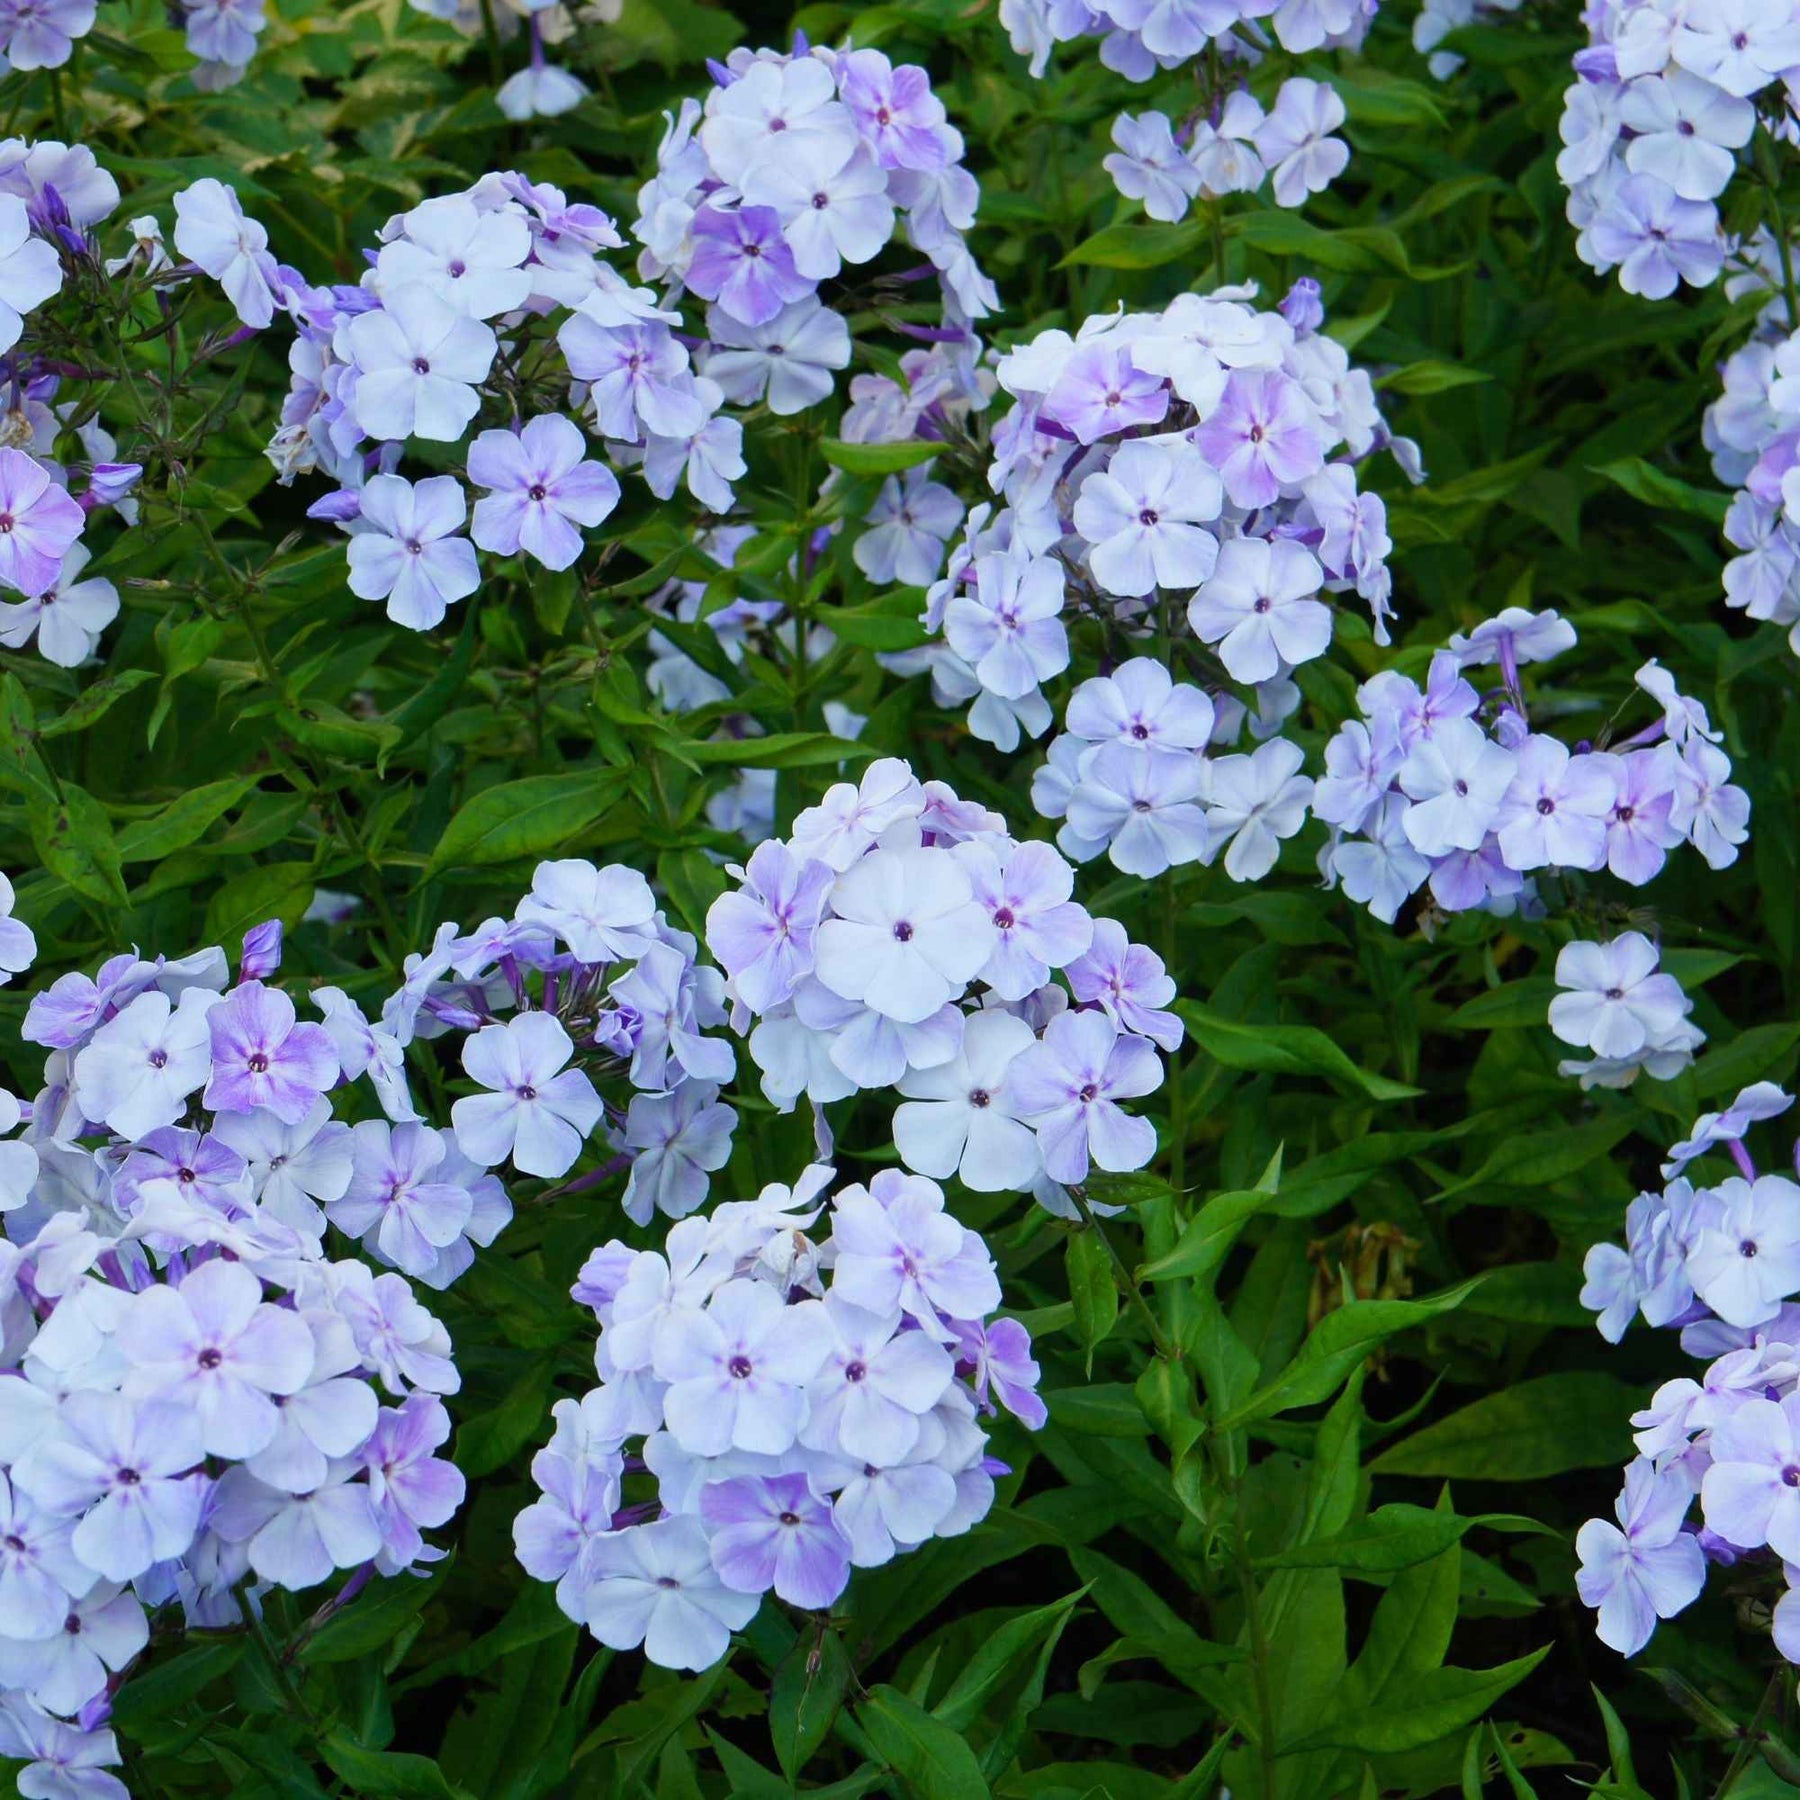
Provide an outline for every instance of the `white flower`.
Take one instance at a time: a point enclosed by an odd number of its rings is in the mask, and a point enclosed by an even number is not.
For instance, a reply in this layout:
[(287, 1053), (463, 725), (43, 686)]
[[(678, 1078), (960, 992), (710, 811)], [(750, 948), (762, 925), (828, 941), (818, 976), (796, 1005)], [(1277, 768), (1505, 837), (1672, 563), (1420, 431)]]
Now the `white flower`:
[(833, 371), (849, 366), (851, 347), (848, 326), (840, 314), (823, 306), (815, 295), (788, 304), (772, 318), (759, 325), (748, 325), (716, 307), (708, 309), (708, 335), (714, 347), (706, 357), (705, 372), (738, 405), (752, 405), (767, 393), (770, 411), (781, 417), (795, 414), (829, 397), (833, 387)]
[(1031, 1027), (1013, 1014), (995, 1010), (976, 1013), (966, 1021), (959, 1055), (937, 1068), (909, 1072), (898, 1085), (906, 1100), (893, 1115), (894, 1142), (904, 1164), (915, 1172), (942, 1180), (959, 1173), (965, 1185), (976, 1192), (1028, 1191), (1043, 1166), (1035, 1134), (1020, 1121), (1006, 1084), (1008, 1068), (1036, 1039)]
[(969, 879), (955, 860), (940, 850), (874, 850), (841, 876), (832, 891), (831, 904), (836, 916), (822, 923), (816, 937), (817, 977), (833, 992), (900, 1023), (918, 1023), (958, 997), (991, 955), (996, 932), (985, 910), (974, 901)]
[(509, 1157), (519, 1172), (553, 1179), (566, 1173), (579, 1155), (583, 1141), (602, 1116), (602, 1103), (586, 1073), (565, 1068), (575, 1048), (562, 1024), (550, 1013), (532, 1010), (478, 1030), (464, 1043), (463, 1069), (489, 1092), (456, 1100), (451, 1113), (459, 1149), (474, 1161), (490, 1167)]
[(63, 281), (61, 263), (54, 246), (33, 233), (26, 204), (14, 195), (0, 193), (0, 351), (10, 350), (22, 334), (24, 315), (59, 292)]
[(475, 592), (481, 580), (474, 547), (459, 533), (467, 516), (466, 502), (460, 485), (453, 476), (434, 476), (414, 484), (399, 475), (373, 475), (361, 492), (361, 518), (369, 528), (354, 535), (348, 542), (349, 587), (360, 599), (385, 600), (388, 617), (415, 630), (428, 630), (443, 620), (448, 605)]
[(1615, 1059), (1630, 1057), (1673, 1036), (1692, 1007), (1674, 977), (1658, 971), (1659, 954), (1655, 945), (1640, 932), (1629, 931), (1604, 944), (1576, 940), (1559, 952), (1555, 973), (1560, 992), (1549, 1004), (1549, 1022), (1556, 1035), (1566, 1043)]
[(245, 216), (235, 191), (216, 179), (209, 176), (174, 194), (177, 219), (174, 237), (179, 252), (220, 283), (245, 324), (259, 329), (271, 323), (275, 308), (273, 285), (276, 273), (265, 227)]
[(1196, 522), (1217, 519), (1224, 497), (1218, 475), (1191, 444), (1181, 441), (1133, 440), (1120, 446), (1106, 470), (1087, 476), (1074, 506), (1075, 530), (1090, 543), (1089, 565), (1097, 582), (1110, 594), (1140, 598), (1159, 588), (1192, 589), (1212, 574), (1219, 557), (1218, 540)]
[(1333, 636), (1331, 610), (1316, 598), (1324, 579), (1322, 567), (1310, 551), (1288, 539), (1236, 538), (1222, 545), (1214, 572), (1188, 604), (1189, 623), (1203, 642), (1216, 645), (1230, 675), (1246, 684), (1264, 681), (1280, 672), (1281, 664), (1296, 665), (1322, 654)]
[(65, 668), (77, 667), (93, 655), (103, 630), (119, 615), (119, 600), (115, 584), (103, 576), (80, 581), (75, 579), (91, 558), (91, 551), (78, 541), (65, 555), (52, 591), (19, 603), (0, 603), (0, 644), (19, 649), (36, 637), (38, 651), (47, 661)]
[(1460, 716), (1441, 723), (1430, 737), (1421, 739), (1398, 771), (1402, 791), (1415, 803), (1406, 811), (1403, 829), (1413, 847), (1428, 857), (1442, 857), (1456, 850), (1479, 850), (1498, 814), (1499, 806), (1516, 773), (1516, 757), (1504, 747), (1491, 741), (1472, 719)]
[(1230, 839), (1223, 866), (1234, 881), (1260, 881), (1273, 867), (1279, 854), (1279, 842), (1294, 835), (1305, 821), (1313, 783), (1298, 773), (1304, 759), (1302, 751), (1288, 739), (1278, 738), (1260, 745), (1254, 753), (1224, 757), (1212, 765), (1207, 822), (1216, 839)]
[(211, 1071), (210, 1032), (206, 1015), (221, 996), (206, 988), (190, 987), (183, 991), (176, 1006), (158, 989), (143, 993), (99, 1029), (73, 1060), (74, 1098), (84, 1116), (132, 1140), (176, 1121), (185, 1109), (188, 1096), (205, 1083)]
[(403, 236), (382, 246), (376, 267), (380, 290), (385, 294), (410, 282), (422, 285), (464, 316), (486, 320), (522, 306), (531, 292), (532, 277), (521, 267), (532, 249), (531, 231), (523, 215), (508, 209), (481, 211), (464, 195), (450, 195), (427, 200), (402, 217)]
[(395, 441), (414, 436), (450, 443), (460, 439), (480, 408), (474, 385), (487, 376), (497, 347), (493, 331), (483, 323), (464, 316), (430, 289), (415, 282), (395, 289), (384, 298), (382, 310), (355, 315), (343, 329), (350, 353), (359, 370), (351, 403), (356, 421), (371, 437)]

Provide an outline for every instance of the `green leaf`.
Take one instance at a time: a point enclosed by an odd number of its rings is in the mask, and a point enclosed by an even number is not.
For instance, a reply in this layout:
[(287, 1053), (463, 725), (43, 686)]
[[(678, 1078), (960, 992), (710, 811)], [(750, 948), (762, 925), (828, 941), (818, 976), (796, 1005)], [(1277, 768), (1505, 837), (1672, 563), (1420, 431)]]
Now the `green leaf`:
[(1109, 1335), (1118, 1319), (1120, 1299), (1113, 1265), (1097, 1228), (1090, 1227), (1071, 1234), (1065, 1248), (1065, 1263), (1077, 1339), (1088, 1354), (1088, 1367), (1091, 1373), (1093, 1349)]
[(1428, 360), (1403, 366), (1382, 377), (1377, 385), (1384, 391), (1412, 396), (1424, 396), (1489, 382), (1495, 379), (1491, 373), (1444, 361)]
[(1703, 519), (1716, 527), (1723, 524), (1731, 500), (1725, 493), (1697, 488), (1653, 466), (1642, 458), (1631, 457), (1598, 466), (1593, 471), (1622, 489), (1634, 498), (1660, 509), (1670, 509)]
[(1630, 1416), (1642, 1394), (1603, 1373), (1573, 1371), (1547, 1375), (1504, 1387), (1387, 1447), (1371, 1464), (1372, 1473), (1504, 1481), (1536, 1480), (1578, 1469), (1609, 1466), (1629, 1458), (1631, 1445)]
[(425, 1578), (381, 1582), (363, 1591), (351, 1604), (329, 1618), (298, 1651), (298, 1660), (307, 1664), (348, 1663), (384, 1647), (409, 1625), (442, 1587), (452, 1565), (448, 1559), (435, 1565)]
[(1139, 1281), (1147, 1282), (1212, 1275), (1225, 1260), (1245, 1224), (1258, 1213), (1269, 1208), (1275, 1196), (1269, 1191), (1254, 1189), (1216, 1194), (1206, 1201), (1197, 1215), (1187, 1225), (1173, 1250), (1138, 1270)]
[(127, 900), (119, 849), (105, 809), (84, 789), (65, 780), (58, 798), (32, 798), (28, 811), (32, 841), (45, 867), (82, 897), (99, 903), (123, 907)]
[(422, 1755), (369, 1749), (341, 1730), (332, 1730), (321, 1740), (320, 1749), (326, 1763), (354, 1793), (406, 1800), (470, 1800), (463, 1789), (452, 1784), (435, 1761)]
[(840, 1635), (829, 1628), (818, 1635), (803, 1630), (776, 1671), (769, 1698), (769, 1727), (777, 1758), (789, 1781), (797, 1783), (801, 1772), (823, 1744), (842, 1703), (852, 1672)]
[(1541, 1188), (1579, 1173), (1609, 1154), (1633, 1130), (1635, 1121), (1628, 1115), (1614, 1115), (1575, 1126), (1559, 1127), (1544, 1131), (1508, 1134), (1474, 1174), (1447, 1187), (1438, 1195), (1439, 1200), (1479, 1187)]
[(787, 769), (823, 765), (838, 765), (848, 760), (863, 761), (875, 754), (871, 749), (829, 733), (789, 732), (739, 740), (692, 742), (683, 745), (682, 754), (701, 765)]
[(208, 942), (233, 943), (251, 926), (276, 917), (291, 931), (299, 922), (314, 894), (313, 865), (298, 861), (258, 865), (229, 880), (216, 891), (208, 907), (204, 935)]
[(1331, 1719), (1281, 1747), (1284, 1755), (1319, 1749), (1351, 1750), (1373, 1755), (1400, 1755), (1446, 1738), (1479, 1718), (1541, 1663), (1551, 1647), (1547, 1647), (1489, 1670), (1438, 1667), (1415, 1676), (1377, 1708)]
[(950, 1689), (932, 1709), (932, 1715), (957, 1732), (967, 1731), (1035, 1651), (1055, 1648), (1086, 1589), (1067, 1598), (1009, 1620), (981, 1642), (970, 1660), (960, 1669)]
[(1124, 270), (1146, 270), (1195, 257), (1206, 245), (1210, 228), (1200, 221), (1181, 224), (1125, 223), (1105, 227), (1079, 244), (1064, 257), (1057, 267), (1090, 266)]
[(1226, 1430), (1326, 1399), (1372, 1352), (1400, 1332), (1454, 1310), (1479, 1285), (1479, 1277), (1424, 1300), (1370, 1300), (1347, 1303), (1326, 1314), (1302, 1344), (1296, 1356), (1275, 1379), (1217, 1422), (1218, 1429)]
[(1359, 1068), (1327, 1034), (1313, 1027), (1260, 1025), (1226, 1019), (1198, 1003), (1179, 1001), (1174, 1008), (1187, 1024), (1197, 1044), (1226, 1067), (1257, 1072), (1316, 1075), (1377, 1101), (1391, 1101), (1415, 1096), (1424, 1091)]
[(197, 841), (221, 817), (257, 786), (256, 775), (232, 777), (189, 789), (149, 818), (133, 820), (121, 827), (117, 839), (121, 863), (157, 861)]
[(137, 688), (158, 678), (153, 671), (139, 668), (125, 670), (116, 675), (104, 677), (84, 689), (62, 713), (39, 727), (39, 736), (47, 738), (78, 733), (89, 728), (105, 715), (115, 704)]
[(425, 873), (427, 878), (448, 868), (489, 866), (541, 857), (588, 829), (612, 807), (624, 786), (625, 770), (587, 769), (524, 777), (481, 790), (455, 813), (431, 854)]
[(990, 1790), (973, 1751), (960, 1735), (895, 1688), (883, 1684), (873, 1688), (855, 1716), (880, 1756), (922, 1800), (988, 1800)]
[(944, 445), (933, 441), (908, 441), (875, 443), (853, 442), (827, 437), (820, 441), (820, 451), (831, 466), (853, 475), (885, 476), (903, 471), (930, 461), (943, 453)]
[(1547, 1023), (1548, 1007), (1558, 990), (1553, 977), (1530, 977), (1501, 984), (1475, 997), (1456, 1009), (1445, 1022), (1449, 1029), (1461, 1030), (1544, 1027)]
[(1256, 1559), (1256, 1567), (1327, 1568), (1349, 1572), (1391, 1574), (1431, 1559), (1459, 1541), (1474, 1521), (1439, 1510), (1398, 1503), (1382, 1506), (1336, 1535), (1311, 1541)]
[(170, 1730), (174, 1715), (214, 1681), (229, 1673), (245, 1649), (245, 1640), (241, 1635), (198, 1644), (137, 1674), (116, 1694), (110, 1723), (130, 1737), (142, 1738)]

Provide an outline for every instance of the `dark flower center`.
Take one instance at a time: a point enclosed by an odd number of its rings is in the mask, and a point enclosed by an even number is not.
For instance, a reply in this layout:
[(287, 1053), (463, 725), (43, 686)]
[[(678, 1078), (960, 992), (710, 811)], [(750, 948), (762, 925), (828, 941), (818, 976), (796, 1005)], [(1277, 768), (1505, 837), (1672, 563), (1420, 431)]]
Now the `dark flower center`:
[(254, 1052), (247, 1058), (246, 1067), (251, 1073), (262, 1074), (267, 1073), (270, 1066), (268, 1057), (264, 1052)]
[(748, 1357), (739, 1354), (731, 1357), (728, 1364), (728, 1371), (732, 1378), (742, 1380), (749, 1378), (753, 1371), (753, 1365)]
[(898, 921), (893, 925), (892, 934), (895, 940), (902, 943), (910, 942), (914, 934), (912, 925), (905, 921)]
[(844, 1375), (845, 1380), (849, 1382), (860, 1382), (866, 1377), (867, 1371), (866, 1364), (860, 1360), (854, 1360), (845, 1366)]
[(223, 1359), (222, 1353), (218, 1348), (209, 1346), (199, 1352), (196, 1359), (198, 1367), (208, 1370), (214, 1370), (221, 1366)]
[(546, 498), (547, 490), (543, 484), (539, 483), (530, 486), (528, 490), (528, 498), (534, 502), (541, 502)]
[(1090, 1103), (1097, 1098), (1098, 1091), (1096, 1086), (1090, 1083), (1080, 1088), (1078, 1097), (1081, 1102)]
[(412, 360), (411, 367), (415, 374), (422, 376), (430, 373), (430, 363), (426, 358), (416, 357)]
[(1546, 795), (1540, 798), (1536, 804), (1536, 810), (1540, 815), (1545, 816), (1553, 814), (1555, 810), (1555, 801)]

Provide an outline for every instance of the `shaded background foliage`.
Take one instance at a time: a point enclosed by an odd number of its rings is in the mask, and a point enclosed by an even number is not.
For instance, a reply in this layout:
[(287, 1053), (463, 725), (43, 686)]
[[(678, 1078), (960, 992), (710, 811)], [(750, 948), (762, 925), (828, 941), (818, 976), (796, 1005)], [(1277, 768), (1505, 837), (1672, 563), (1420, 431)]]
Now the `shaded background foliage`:
[[(1006, 300), (998, 340), (1247, 278), (1273, 297), (1307, 273), (1431, 473), (1416, 491), (1385, 472), (1401, 628), (1391, 651), (1342, 616), (1334, 655), (1304, 668), (1297, 734), (1314, 764), (1360, 678), (1387, 665), (1421, 673), (1432, 647), (1507, 603), (1559, 607), (1583, 632), (1540, 695), (1568, 737), (1598, 735), (1637, 664), (1654, 654), (1711, 707), (1754, 805), (1750, 851), (1723, 875), (1678, 858), (1629, 914), (1598, 889), (1553, 928), (1470, 917), (1387, 928), (1313, 883), (1314, 826), (1255, 889), (1192, 867), (1149, 887), (1089, 868), (1082, 897), (1164, 951), (1193, 1036), (1161, 1106), (1156, 1171), (1093, 1188), (1128, 1208), (1099, 1239), (1004, 1198), (956, 1200), (997, 1248), (1008, 1301), (1039, 1339), (1051, 1425), (995, 1434), (1014, 1471), (984, 1526), (858, 1578), (829, 1625), (767, 1605), (729, 1665), (684, 1678), (594, 1648), (512, 1561), (510, 1529), (553, 1398), (588, 1385), (592, 1327), (566, 1294), (586, 1251), (622, 1225), (610, 1186), (528, 1209), (440, 1304), (465, 1374), (453, 1451), (471, 1486), (449, 1561), (421, 1583), (388, 1583), (314, 1630), (278, 1596), (273, 1660), (233, 1636), (169, 1644), (131, 1684), (116, 1718), (138, 1792), (533, 1796), (860, 1793), (1140, 1796), (1551, 1793), (1577, 1778), (1607, 1792), (1782, 1794), (1784, 1685), (1768, 1759), (1733, 1754), (1775, 1662), (1765, 1626), (1719, 1584), (1631, 1670), (1595, 1643), (1572, 1589), (1572, 1531), (1611, 1503), (1633, 1406), (1677, 1367), (1673, 1344), (1640, 1335), (1609, 1352), (1576, 1299), (1580, 1263), (1698, 1110), (1797, 1063), (1800, 865), (1792, 787), (1800, 743), (1791, 652), (1720, 606), (1719, 495), (1697, 441), (1734, 308), (1718, 291), (1650, 307), (1575, 262), (1552, 157), (1576, 9), (1541, 5), (1457, 37), (1467, 68), (1430, 84), (1397, 4), (1331, 76), (1350, 107), (1350, 172), (1301, 217), (1268, 209), (1153, 226), (1116, 197), (1099, 161), (1120, 105), (1184, 108), (1180, 77), (1134, 91), (1084, 57), (1033, 83), (980, 2), (752, 8), (637, 0), (571, 47), (595, 97), (564, 120), (509, 126), (492, 107), (485, 55), (394, 1), (283, 1), (245, 82), (201, 96), (156, 5), (110, 6), (64, 81), (15, 77), (9, 129), (85, 139), (145, 212), (205, 173), (233, 182), (286, 261), (343, 281), (390, 212), (508, 165), (627, 217), (668, 108), (735, 44), (844, 34), (929, 66), (984, 187), (977, 251)], [(258, 342), (131, 426), (172, 448), (181, 471), (97, 569), (118, 581), (126, 610), (93, 671), (2, 653), (0, 851), (52, 975), (132, 942), (173, 952), (281, 916), (294, 970), (375, 1001), (439, 919), (506, 912), (537, 856), (559, 848), (652, 870), (673, 916), (696, 930), (737, 842), (706, 823), (704, 801), (752, 755), (775, 767), (783, 821), (835, 779), (846, 746), (822, 735), (826, 698), (871, 714), (864, 749), (900, 752), (1026, 827), (1028, 755), (998, 757), (871, 657), (916, 642), (917, 593), (874, 592), (841, 548), (815, 592), (791, 593), (784, 570), (817, 525), (871, 493), (854, 473), (821, 503), (829, 417), (746, 437), (757, 542), (729, 579), (698, 554), (684, 516), (629, 491), (599, 557), (485, 591), (433, 637), (397, 633), (345, 590), (342, 555), (262, 457), (287, 374), (281, 346)], [(1543, 1012), (1567, 920), (1659, 933), (1711, 1043), (1678, 1081), (1584, 1095), (1559, 1075)], [(708, 741), (721, 708), (668, 717), (644, 692), (645, 597), (675, 575), (788, 601), (839, 639), (822, 668), (747, 659), (730, 704), (775, 734), (757, 746)], [(721, 1194), (793, 1176), (811, 1130), (737, 1095), (746, 1117)], [(843, 1165), (862, 1173), (892, 1158), (876, 1119), (848, 1123)], [(319, 886), (363, 902), (341, 923), (302, 922)], [(974, 450), (939, 462), (972, 501), (982, 478)], [(904, 290), (870, 285), (866, 315), (905, 316)], [(0, 993), (10, 1053), (24, 1002)], [(68, 818), (34, 792), (47, 770)]]

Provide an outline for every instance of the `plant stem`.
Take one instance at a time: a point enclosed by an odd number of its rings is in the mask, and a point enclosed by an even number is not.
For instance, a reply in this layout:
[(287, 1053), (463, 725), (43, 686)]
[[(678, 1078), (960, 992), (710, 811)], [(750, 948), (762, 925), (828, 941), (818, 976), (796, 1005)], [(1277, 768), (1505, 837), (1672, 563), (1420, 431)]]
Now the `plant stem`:
[(1168, 1338), (1140, 1286), (1091, 1208), (1085, 1193), (1079, 1185), (1069, 1187), (1068, 1191), (1087, 1228), (1098, 1236), (1114, 1269), (1116, 1278), (1143, 1315), (1157, 1353), (1168, 1362), (1180, 1361), (1180, 1351)]

